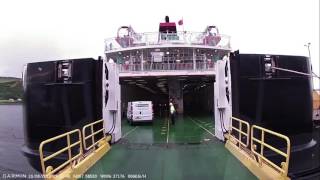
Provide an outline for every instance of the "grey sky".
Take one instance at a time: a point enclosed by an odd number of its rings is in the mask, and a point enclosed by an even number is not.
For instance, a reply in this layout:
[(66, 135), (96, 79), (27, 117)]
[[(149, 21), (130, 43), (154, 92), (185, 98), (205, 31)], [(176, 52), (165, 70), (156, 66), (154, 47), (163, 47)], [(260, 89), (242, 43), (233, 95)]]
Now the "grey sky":
[(165, 15), (169, 15), (171, 20), (176, 22), (183, 17), (184, 21), (184, 30), (202, 32), (207, 25), (217, 25), (221, 33), (230, 35), (232, 48), (247, 53), (269, 53), (278, 54), (307, 55), (307, 50), (304, 44), (311, 41), (311, 55), (314, 71), (319, 73), (319, 0), (231, 0), (217, 1), (213, 0), (181, 1), (164, 0), (154, 1), (144, 1), (140, 0), (132, 1), (119, 0), (115, 1), (56, 1), (33, 0), (23, 1), (0, 1), (0, 76), (13, 76), (20, 77), (23, 64), (28, 62), (87, 57), (96, 57), (103, 54), (105, 38), (116, 36), (117, 28), (122, 25), (132, 25), (136, 32), (150, 32), (157, 31), (158, 23), (163, 20)]

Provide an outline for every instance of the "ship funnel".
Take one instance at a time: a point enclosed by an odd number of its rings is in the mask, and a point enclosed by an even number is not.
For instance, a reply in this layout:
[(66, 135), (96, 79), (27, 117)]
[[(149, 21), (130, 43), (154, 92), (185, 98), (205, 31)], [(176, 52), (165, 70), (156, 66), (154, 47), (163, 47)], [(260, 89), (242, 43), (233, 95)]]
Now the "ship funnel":
[(165, 16), (165, 21), (164, 23), (160, 23), (159, 26), (159, 32), (162, 33), (175, 33), (177, 32), (176, 27), (176, 26), (175, 22), (170, 22), (169, 17), (170, 16)]
[(169, 17), (170, 16), (165, 16), (165, 22), (168, 23), (170, 22)]

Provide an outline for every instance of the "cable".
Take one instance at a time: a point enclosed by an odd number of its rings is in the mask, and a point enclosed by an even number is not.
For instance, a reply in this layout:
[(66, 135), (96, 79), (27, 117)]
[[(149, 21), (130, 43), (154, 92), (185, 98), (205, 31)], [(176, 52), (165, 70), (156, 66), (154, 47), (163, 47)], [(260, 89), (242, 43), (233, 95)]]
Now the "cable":
[(302, 75), (308, 76), (320, 79), (320, 78), (317, 74), (316, 75), (313, 71), (312, 74), (305, 73), (301, 72), (288, 69), (276, 67), (271, 67), (271, 69), (279, 70), (282, 71), (289, 72)]
[(222, 119), (221, 117), (222, 123), (222, 127), (224, 128), (225, 134), (227, 131), (225, 127), (225, 125), (223, 119), (224, 119), (223, 112), (221, 112), (221, 115)]
[(113, 133), (115, 129), (115, 123), (116, 119), (114, 115), (114, 113), (112, 113), (113, 121), (113, 123), (111, 129), (106, 133), (111, 136), (111, 139), (115, 138), (113, 137)]
[(312, 77), (315, 77), (319, 79), (320, 79), (320, 75), (319, 77), (316, 73), (312, 72), (312, 73), (314, 76)]
[(223, 119), (223, 110), (219, 109), (220, 123), (221, 128), (223, 132), (223, 133), (227, 133), (227, 131), (224, 124)]
[(109, 133), (112, 134), (114, 132), (116, 124), (116, 113), (113, 113), (113, 128), (111, 132)]
[[(113, 131), (114, 133), (115, 127), (115, 123), (116, 119), (114, 114), (116, 113), (112, 113), (113, 121), (111, 129), (107, 132), (107, 134), (112, 136)], [(111, 131), (112, 131), (112, 132), (111, 133)]]
[(227, 133), (228, 132), (224, 124), (223, 117), (223, 113), (221, 113), (221, 118), (222, 116), (221, 122), (222, 120), (222, 126), (224, 130), (224, 133)]

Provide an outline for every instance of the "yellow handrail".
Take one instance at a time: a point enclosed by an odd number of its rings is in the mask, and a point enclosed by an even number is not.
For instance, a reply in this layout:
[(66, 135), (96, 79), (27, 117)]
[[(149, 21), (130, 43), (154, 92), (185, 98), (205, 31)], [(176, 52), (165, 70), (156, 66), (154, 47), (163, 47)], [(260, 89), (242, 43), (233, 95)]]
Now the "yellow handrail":
[[(291, 149), (290, 139), (286, 136), (282, 134), (254, 125), (251, 128), (251, 151), (256, 155), (257, 155), (260, 160), (262, 159), (274, 168), (280, 172), (283, 176), (287, 176), (288, 172), (289, 163), (290, 155), (290, 147)], [(269, 144), (265, 143), (265, 134), (267, 133), (271, 134), (278, 138), (283, 139), (286, 141), (286, 152), (284, 152), (277, 148)], [(274, 163), (268, 159), (264, 156), (264, 147), (266, 147), (277, 153), (285, 158), (285, 162), (282, 162), (280, 166)], [(261, 131), (261, 139), (257, 139), (254, 135), (254, 130), (257, 129)], [(256, 152), (256, 144), (253, 142), (261, 144), (260, 145), (260, 152)]]
[[(101, 140), (105, 138), (105, 134), (104, 121), (102, 120), (98, 120), (98, 121), (91, 123), (83, 127), (82, 131), (83, 137), (83, 142), (85, 150), (90, 150), (93, 146), (95, 149), (95, 147)], [(94, 130), (94, 125), (99, 124), (97, 123), (102, 123), (102, 128), (95, 131)], [(102, 133), (102, 137), (101, 138), (97, 140), (95, 139), (95, 135), (99, 133)], [(86, 140), (90, 138), (91, 136), (91, 140), (92, 144), (88, 147), (87, 146)], [(86, 135), (86, 129), (89, 128), (90, 128), (90, 134), (88, 135)]]
[[(249, 145), (250, 126), (248, 122), (242, 120), (235, 117), (231, 117), (231, 131), (229, 131), (229, 137), (232, 136), (235, 141), (237, 141), (239, 148), (242, 144), (244, 147), (248, 147)], [(233, 121), (235, 121), (239, 122), (239, 129), (233, 126)], [(238, 132), (238, 138), (232, 135), (232, 131), (234, 130)], [(244, 144), (242, 141), (242, 136), (243, 134), (246, 138), (246, 142)], [(246, 126), (246, 133), (243, 129), (243, 125)]]
[[(52, 175), (57, 172), (63, 168), (68, 164), (72, 167), (73, 161), (77, 159), (79, 157), (83, 155), (82, 142), (81, 131), (78, 129), (76, 129), (54, 137), (41, 142), (40, 147), (39, 145), (40, 161), (41, 165), (43, 174), (46, 177)], [(45, 145), (49, 143), (63, 138), (67, 138), (67, 146), (52, 154), (46, 157), (44, 157), (43, 148)], [(68, 152), (68, 160), (56, 168), (54, 168), (51, 166), (45, 166), (45, 162), (59, 155), (67, 150)], [(77, 142), (71, 144), (70, 136), (73, 134), (78, 134), (78, 141), (75, 141)], [(72, 147), (76, 146), (78, 145), (80, 150), (76, 155), (72, 156), (72, 152), (71, 151)]]

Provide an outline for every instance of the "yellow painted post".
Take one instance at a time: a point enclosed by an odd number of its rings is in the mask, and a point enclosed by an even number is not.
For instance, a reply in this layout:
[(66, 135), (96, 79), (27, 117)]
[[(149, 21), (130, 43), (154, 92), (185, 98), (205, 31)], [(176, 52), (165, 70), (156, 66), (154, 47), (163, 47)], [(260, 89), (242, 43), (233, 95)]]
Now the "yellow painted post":
[[(96, 142), (95, 141), (93, 133), (93, 124), (91, 124), (90, 127), (91, 131), (92, 145)], [(92, 147), (95, 149), (95, 146)]]
[[(260, 179), (281, 179), (286, 180), (290, 179), (288, 176), (288, 172), (291, 146), (290, 140), (287, 136), (255, 125), (251, 126), (245, 121), (232, 117), (233, 121), (239, 121), (239, 129), (235, 128), (231, 122), (231, 131), (229, 134), (230, 138), (226, 141), (226, 148), (233, 154), (252, 172)], [(286, 141), (286, 152), (275, 147), (270, 144), (268, 144), (265, 140), (267, 133), (275, 136)], [(266, 157), (264, 155), (264, 147), (266, 147), (272, 151), (284, 157), (285, 157), (285, 162), (281, 162), (281, 164), (276, 164)], [(239, 138), (237, 138), (231, 134), (233, 130), (239, 132)], [(241, 137), (247, 136), (246, 144), (242, 142)], [(243, 129), (243, 125), (247, 126), (247, 130), (246, 133)], [(251, 149), (244, 150), (243, 148), (247, 149), (250, 142)], [(236, 144), (238, 143), (246, 147), (242, 148)], [(260, 145), (260, 149), (261, 150), (257, 151), (257, 145)], [(260, 134), (259, 138), (254, 136)]]
[(40, 155), (40, 159), (42, 171), (43, 173), (46, 172), (45, 169), (45, 165), (43, 159), (43, 155), (44, 157), (43, 152), (43, 145), (41, 142), (39, 150)]
[(263, 130), (261, 131), (262, 135), (261, 133), (262, 138), (261, 136), (262, 141), (261, 148), (261, 154), (263, 157), (264, 153), (264, 146), (265, 134)]
[(242, 130), (242, 122), (239, 121), (239, 131), (240, 129), (239, 134), (239, 138), (238, 136), (239, 140), (239, 149), (241, 146), (241, 141), (242, 143), (241, 138), (242, 132), (241, 134)]
[(82, 142), (81, 130), (78, 134), (78, 136), (80, 143), (80, 154), (83, 154), (83, 146), (82, 148), (83, 142), (82, 144), (83, 140)]
[(67, 134), (67, 140), (68, 154), (69, 160), (70, 162), (69, 163), (72, 168), (72, 163), (71, 158), (72, 160), (71, 153), (70, 140), (70, 134)]

